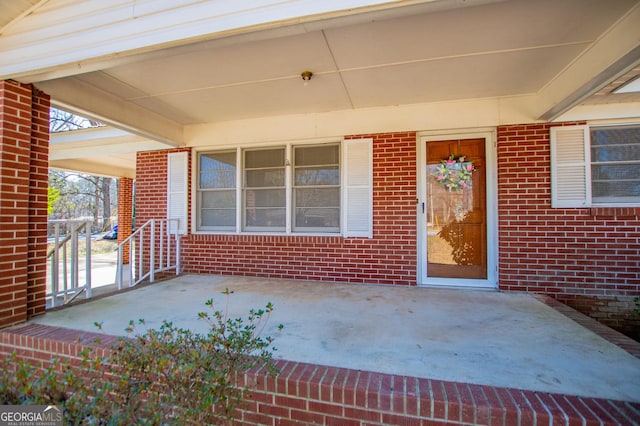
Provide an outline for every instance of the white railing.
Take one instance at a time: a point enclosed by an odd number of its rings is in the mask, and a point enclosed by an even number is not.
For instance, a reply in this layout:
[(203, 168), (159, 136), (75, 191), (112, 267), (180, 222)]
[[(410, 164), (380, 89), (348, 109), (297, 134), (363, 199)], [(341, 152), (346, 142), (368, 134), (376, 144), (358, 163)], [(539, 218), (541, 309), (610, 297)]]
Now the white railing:
[[(116, 282), (119, 290), (123, 288), (123, 283), (127, 282), (130, 288), (147, 279), (150, 283), (155, 281), (157, 273), (174, 270), (176, 275), (180, 274), (180, 234), (175, 232), (179, 224), (178, 219), (151, 219), (118, 245), (118, 258), (116, 278)], [(129, 250), (128, 263), (124, 264), (124, 248), (128, 245)], [(126, 271), (128, 277), (123, 277)]]
[[(91, 283), (91, 220), (50, 220), (49, 224), (53, 225), (53, 241), (54, 245), (47, 253), (47, 258), (50, 263), (50, 287), (46, 297), (51, 299), (51, 307), (58, 307), (61, 297), (63, 305), (69, 302), (85, 291), (87, 299), (91, 297), (92, 290)], [(80, 262), (79, 247), (79, 242), (83, 237), (85, 241), (85, 277), (84, 284), (80, 285), (80, 274), (79, 266)], [(65, 233), (61, 235), (61, 226)]]

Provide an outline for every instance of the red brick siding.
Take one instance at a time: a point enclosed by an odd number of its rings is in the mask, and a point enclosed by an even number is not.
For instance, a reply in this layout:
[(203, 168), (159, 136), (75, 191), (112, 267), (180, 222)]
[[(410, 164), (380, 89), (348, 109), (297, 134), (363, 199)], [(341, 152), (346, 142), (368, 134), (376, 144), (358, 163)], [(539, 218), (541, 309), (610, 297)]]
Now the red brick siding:
[[(640, 220), (640, 208), (593, 208), (551, 209), (550, 146), (550, 128), (556, 124), (530, 124), (498, 127), (498, 203), (499, 225), (499, 284), (501, 289), (527, 291), (548, 294), (581, 310), (613, 326), (621, 326), (620, 317), (629, 316), (633, 298), (640, 295)], [(567, 125), (584, 123), (562, 123)]]
[(30, 170), (29, 213), (28, 279), (27, 286), (27, 316), (30, 317), (44, 313), (46, 308), (46, 264), (47, 242), (48, 172), (50, 96), (34, 89), (32, 102), (31, 145)]
[(30, 316), (44, 312), (45, 304), (48, 159), (48, 132), (49, 96), (33, 90), (32, 85), (25, 85), (12, 81), (0, 81), (0, 327), (23, 322)]
[[(335, 236), (255, 235), (187, 235), (182, 240), (182, 269), (188, 273), (208, 273), (294, 279), (311, 279), (349, 282), (412, 285), (416, 284), (416, 133), (393, 133), (389, 134), (355, 136), (351, 138), (373, 137), (374, 144), (374, 238), (344, 238)], [(136, 212), (139, 226), (151, 217), (166, 217), (166, 155), (171, 151), (142, 153), (138, 155)]]
[[(142, 226), (150, 219), (167, 217), (167, 155), (171, 153), (184, 152), (190, 152), (190, 149), (172, 149), (174, 150), (137, 152), (136, 168), (136, 198), (135, 202), (136, 208), (136, 228)], [(189, 192), (191, 187), (191, 161), (189, 161)], [(191, 201), (189, 196), (189, 206), (188, 210), (190, 219), (190, 205)]]
[[(420, 425), (485, 424), (510, 426), (552, 424), (596, 424), (606, 426), (640, 423), (640, 404), (635, 403), (547, 393), (388, 374), (278, 360), (276, 364), (281, 373), (274, 378), (266, 376), (259, 371), (250, 371), (238, 377), (238, 384), (248, 386), (253, 389), (243, 408), (237, 412), (235, 425), (302, 425), (315, 424), (338, 425)], [(96, 356), (108, 356), (108, 348), (118, 342), (116, 337), (39, 325), (30, 325), (0, 332), (0, 357), (5, 358), (15, 350), (19, 358), (38, 365), (48, 365), (52, 355), (79, 360), (83, 349), (88, 346), (94, 347)], [(638, 343), (619, 337), (637, 351)], [(102, 341), (98, 344), (94, 342), (96, 336)]]
[[(133, 197), (133, 179), (123, 177), (118, 180), (118, 235), (117, 239), (119, 244), (132, 234), (132, 219)], [(128, 244), (123, 247), (123, 264), (129, 264), (129, 254), (130, 246)]]

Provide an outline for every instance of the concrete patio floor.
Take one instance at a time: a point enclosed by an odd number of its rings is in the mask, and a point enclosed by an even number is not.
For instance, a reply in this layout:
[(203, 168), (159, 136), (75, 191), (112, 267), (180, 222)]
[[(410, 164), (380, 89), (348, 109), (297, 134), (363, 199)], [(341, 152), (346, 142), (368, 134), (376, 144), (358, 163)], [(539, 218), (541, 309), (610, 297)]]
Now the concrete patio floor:
[[(198, 312), (206, 311), (205, 301), (213, 298), (216, 309), (225, 309), (226, 297), (221, 293), (226, 287), (234, 292), (229, 299), (229, 315), (246, 317), (250, 308), (263, 308), (270, 301), (275, 307), (263, 336), (274, 336), (277, 349), (273, 357), (293, 361), (450, 381), (625, 401), (640, 402), (640, 359), (589, 330), (541, 301), (534, 294), (431, 288), (415, 288), (277, 280), (237, 277), (187, 275), (53, 311), (30, 322), (41, 324), (96, 332), (94, 322), (102, 322), (105, 334), (124, 335), (129, 320), (145, 319), (147, 327), (158, 327), (163, 320), (173, 321), (176, 326), (205, 332), (207, 324), (197, 318)], [(279, 324), (285, 325), (281, 333), (276, 330)]]

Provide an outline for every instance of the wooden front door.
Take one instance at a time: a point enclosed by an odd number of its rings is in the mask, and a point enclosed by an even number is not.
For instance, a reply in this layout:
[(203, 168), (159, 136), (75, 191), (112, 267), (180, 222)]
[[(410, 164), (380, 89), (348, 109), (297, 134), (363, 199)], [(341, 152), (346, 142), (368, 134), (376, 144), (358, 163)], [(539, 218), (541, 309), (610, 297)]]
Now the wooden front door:
[(485, 138), (426, 141), (426, 216), (426, 236), (427, 240), (426, 255), (426, 277), (433, 278), (487, 279), (487, 227)]

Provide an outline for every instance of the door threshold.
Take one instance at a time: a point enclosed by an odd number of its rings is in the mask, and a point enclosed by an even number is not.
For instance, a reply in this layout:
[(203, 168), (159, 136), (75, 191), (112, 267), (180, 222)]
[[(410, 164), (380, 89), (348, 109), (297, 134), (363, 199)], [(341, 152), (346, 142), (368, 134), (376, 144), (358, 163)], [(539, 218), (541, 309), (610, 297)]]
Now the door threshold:
[(497, 285), (468, 284), (453, 283), (449, 284), (433, 283), (420, 283), (416, 286), (424, 288), (445, 289), (468, 290), (477, 290), (495, 292), (500, 290)]

